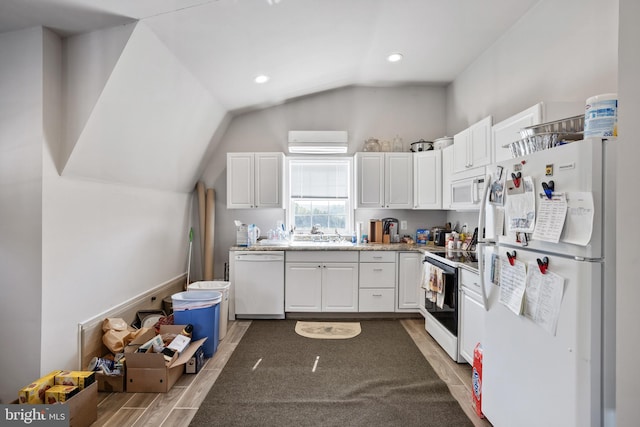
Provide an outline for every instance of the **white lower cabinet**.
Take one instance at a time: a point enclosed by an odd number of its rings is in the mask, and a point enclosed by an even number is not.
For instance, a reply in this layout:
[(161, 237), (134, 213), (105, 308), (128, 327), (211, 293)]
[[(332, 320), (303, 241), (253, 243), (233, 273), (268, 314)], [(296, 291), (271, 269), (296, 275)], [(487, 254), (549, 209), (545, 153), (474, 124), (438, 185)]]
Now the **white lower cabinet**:
[(410, 252), (402, 253), (399, 254), (398, 275), (398, 295), (396, 311), (400, 311), (419, 312), (421, 276), (422, 272), (422, 263), (423, 255), (420, 253)]
[(460, 313), (459, 334), (459, 348), (461, 356), (470, 364), (473, 364), (473, 352), (477, 343), (482, 343), (484, 338), (484, 326), (485, 308), (483, 307), (482, 298), (479, 292), (479, 288), (480, 284), (479, 275), (464, 269), (460, 269), (459, 304)]
[(396, 252), (392, 251), (362, 251), (360, 254), (360, 260), (359, 269), (360, 273), (359, 284), (359, 312), (394, 312), (395, 302), (396, 278)]
[(328, 251), (287, 251), (285, 266), (285, 311), (290, 312), (358, 312), (358, 252)]
[(395, 294), (394, 289), (384, 288), (382, 289), (359, 289), (359, 306), (361, 312), (392, 312)]
[(309, 311), (316, 312), (321, 311), (322, 285), (322, 265), (319, 263), (310, 263), (288, 262), (285, 265), (285, 311)]

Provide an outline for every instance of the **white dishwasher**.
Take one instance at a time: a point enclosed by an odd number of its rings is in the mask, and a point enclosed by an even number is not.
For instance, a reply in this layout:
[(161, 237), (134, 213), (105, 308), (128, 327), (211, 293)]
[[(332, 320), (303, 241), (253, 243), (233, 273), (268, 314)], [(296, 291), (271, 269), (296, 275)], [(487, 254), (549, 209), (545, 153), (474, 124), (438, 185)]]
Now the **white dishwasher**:
[(235, 289), (235, 318), (254, 319), (281, 319), (285, 318), (284, 309), (284, 251), (248, 251), (246, 252), (235, 252), (234, 259), (233, 285)]

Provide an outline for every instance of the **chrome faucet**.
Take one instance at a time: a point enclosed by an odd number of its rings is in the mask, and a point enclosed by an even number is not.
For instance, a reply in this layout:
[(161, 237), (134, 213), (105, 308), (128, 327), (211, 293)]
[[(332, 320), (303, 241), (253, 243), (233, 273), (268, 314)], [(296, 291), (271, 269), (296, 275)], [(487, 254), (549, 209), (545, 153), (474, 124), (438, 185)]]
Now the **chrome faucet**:
[(310, 232), (312, 234), (321, 234), (322, 236), (323, 232), (319, 229), (320, 225), (318, 224), (314, 225), (313, 225)]

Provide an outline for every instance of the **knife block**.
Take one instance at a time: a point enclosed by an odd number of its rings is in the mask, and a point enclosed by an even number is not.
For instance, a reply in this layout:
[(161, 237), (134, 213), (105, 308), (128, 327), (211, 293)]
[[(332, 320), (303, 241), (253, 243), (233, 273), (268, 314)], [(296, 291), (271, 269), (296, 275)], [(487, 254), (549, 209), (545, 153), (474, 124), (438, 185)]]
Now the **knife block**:
[(369, 243), (383, 243), (383, 228), (382, 221), (376, 220), (369, 220)]

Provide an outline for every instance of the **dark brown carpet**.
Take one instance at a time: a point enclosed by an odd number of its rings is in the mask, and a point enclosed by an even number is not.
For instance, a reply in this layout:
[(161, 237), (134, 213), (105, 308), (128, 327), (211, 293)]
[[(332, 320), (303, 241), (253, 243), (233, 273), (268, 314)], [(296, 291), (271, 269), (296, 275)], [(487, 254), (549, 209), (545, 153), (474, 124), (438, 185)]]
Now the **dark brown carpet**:
[[(321, 340), (302, 337), (295, 333), (295, 320), (255, 320), (251, 325), (191, 422), (192, 426), (436, 426), (472, 426), (471, 422), (425, 359), (398, 320), (381, 320), (361, 321), (362, 333), (355, 338), (343, 340)], [(318, 355), (316, 372), (311, 371)], [(263, 359), (254, 371), (253, 369), (259, 359)]]

